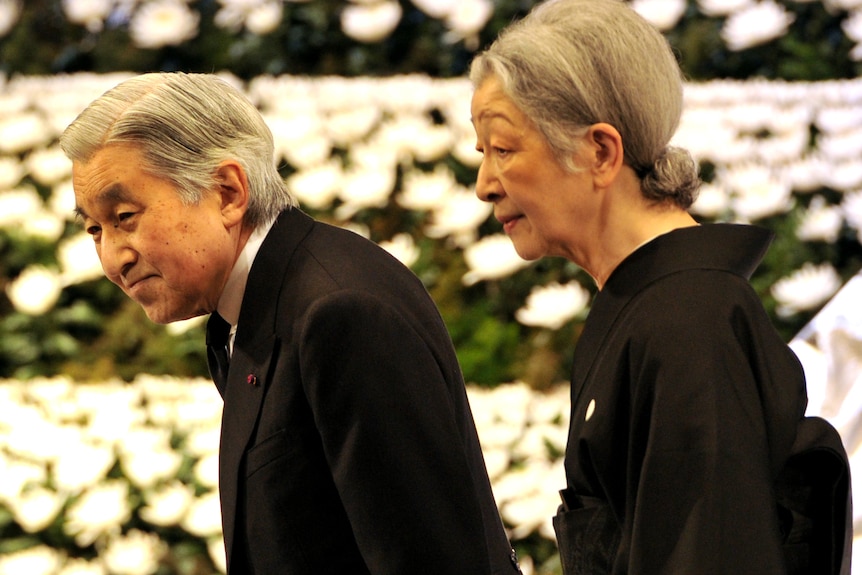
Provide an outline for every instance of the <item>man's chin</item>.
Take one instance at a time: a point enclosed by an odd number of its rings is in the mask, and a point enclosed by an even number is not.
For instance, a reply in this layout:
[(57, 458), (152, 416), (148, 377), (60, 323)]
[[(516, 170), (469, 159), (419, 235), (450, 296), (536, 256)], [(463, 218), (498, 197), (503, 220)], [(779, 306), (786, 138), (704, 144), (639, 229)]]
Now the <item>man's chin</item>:
[(154, 323), (162, 325), (166, 325), (172, 323), (195, 317), (202, 314), (172, 313), (163, 309), (148, 308), (147, 306), (142, 306), (147, 317)]

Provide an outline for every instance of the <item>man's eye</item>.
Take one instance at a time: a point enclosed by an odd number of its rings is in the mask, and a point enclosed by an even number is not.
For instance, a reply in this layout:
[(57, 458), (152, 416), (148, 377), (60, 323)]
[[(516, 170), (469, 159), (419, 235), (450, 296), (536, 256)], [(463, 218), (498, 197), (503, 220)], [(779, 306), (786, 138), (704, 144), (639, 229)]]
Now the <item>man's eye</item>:
[(121, 222), (130, 218), (134, 215), (134, 213), (128, 212), (124, 212), (119, 214), (118, 213), (118, 218)]
[(97, 226), (90, 226), (86, 228), (86, 232), (92, 236), (95, 238), (93, 239), (98, 239), (98, 238), (101, 233), (101, 227)]
[(509, 150), (497, 147), (494, 148), (496, 154), (500, 156), (506, 156), (509, 152)]

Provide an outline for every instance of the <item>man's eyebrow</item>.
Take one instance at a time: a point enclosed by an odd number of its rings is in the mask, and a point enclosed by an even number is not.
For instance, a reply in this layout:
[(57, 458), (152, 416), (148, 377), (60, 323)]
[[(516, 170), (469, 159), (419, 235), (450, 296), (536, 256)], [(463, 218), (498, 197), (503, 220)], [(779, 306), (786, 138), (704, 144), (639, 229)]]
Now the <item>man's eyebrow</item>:
[[(126, 188), (121, 184), (117, 183), (110, 186), (97, 194), (95, 201), (96, 205), (105, 205), (110, 206), (128, 200), (128, 196)], [(82, 221), (88, 217), (87, 213), (80, 205), (76, 205), (74, 209), (74, 215), (77, 220)]]

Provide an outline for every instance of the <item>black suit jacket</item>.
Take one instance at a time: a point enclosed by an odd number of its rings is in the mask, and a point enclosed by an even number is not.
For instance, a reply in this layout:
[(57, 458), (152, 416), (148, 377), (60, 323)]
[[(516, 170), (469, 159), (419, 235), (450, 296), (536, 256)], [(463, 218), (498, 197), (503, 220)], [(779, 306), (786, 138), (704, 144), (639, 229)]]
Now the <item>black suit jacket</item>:
[(297, 209), (282, 213), (261, 246), (251, 269), (241, 309), (224, 399), (220, 460), (220, 489), (228, 567), (230, 575), (351, 574), (516, 574), (518, 568), (495, 505), (454, 348), (436, 308), (420, 281), (410, 271), (378, 246), (354, 233), (315, 221)]

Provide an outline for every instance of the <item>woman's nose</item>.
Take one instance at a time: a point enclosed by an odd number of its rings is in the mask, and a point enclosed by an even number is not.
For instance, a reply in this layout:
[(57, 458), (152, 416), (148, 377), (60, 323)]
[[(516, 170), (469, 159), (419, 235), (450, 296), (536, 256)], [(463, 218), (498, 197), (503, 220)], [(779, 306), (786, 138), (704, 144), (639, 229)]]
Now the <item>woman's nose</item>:
[(492, 203), (496, 201), (503, 195), (502, 188), (498, 179), (494, 174), (492, 169), (487, 160), (483, 158), (478, 171), (475, 189), (477, 197), (481, 200)]

